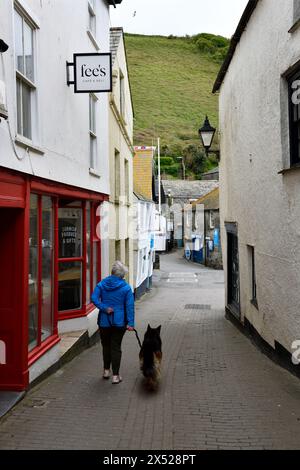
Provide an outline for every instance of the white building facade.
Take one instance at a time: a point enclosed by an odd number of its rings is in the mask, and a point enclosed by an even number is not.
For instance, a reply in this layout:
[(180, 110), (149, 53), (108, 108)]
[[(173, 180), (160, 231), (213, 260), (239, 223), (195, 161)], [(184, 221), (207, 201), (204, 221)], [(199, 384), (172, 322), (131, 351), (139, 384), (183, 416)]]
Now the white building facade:
[(87, 330), (90, 336), (96, 331), (97, 312), (90, 301), (91, 292), (107, 268), (109, 254), (101, 242), (100, 208), (110, 193), (109, 168), (109, 105), (108, 94), (75, 94), (73, 85), (67, 86), (67, 62), (72, 62), (74, 53), (109, 52), (109, 5), (114, 2), (102, 0), (66, 0), (62, 1), (6, 0), (0, 3), (0, 24), (1, 38), (10, 48), (0, 55), (0, 114), (5, 117), (0, 122), (0, 214), (1, 218), (0, 319), (0, 341), (5, 344), (5, 357), (0, 366), (0, 390), (24, 390), (32, 380), (59, 359), (58, 346), (61, 332)]
[(110, 136), (110, 187), (111, 189), (109, 203), (107, 203), (109, 212), (109, 251), (110, 267), (115, 260), (121, 260), (129, 269), (127, 280), (133, 288), (134, 281), (133, 276), (133, 240), (130, 234), (130, 227), (131, 209), (133, 201), (133, 108), (126, 55), (123, 28), (110, 28), (110, 47), (112, 55), (113, 87), (109, 102), (110, 106), (110, 116), (109, 120)]
[(288, 0), (259, 0), (249, 2), (231, 44), (230, 51), (215, 84), (214, 91), (220, 91), (220, 127), (221, 149), (220, 176), (220, 202), (223, 257), (226, 280), (226, 300), (227, 310), (252, 331), (257, 333), (273, 350), (284, 351), (289, 356), (294, 352), (295, 342), (300, 339), (300, 293), (299, 289), (300, 269), (299, 237), (300, 231), (300, 191), (299, 187), (300, 169), (300, 107), (299, 103), (300, 53), (300, 1)]
[(134, 194), (134, 214), (133, 223), (134, 253), (134, 285), (135, 299), (141, 297), (152, 285), (153, 267), (155, 251), (155, 221), (156, 217), (155, 210), (155, 203), (138, 194)]

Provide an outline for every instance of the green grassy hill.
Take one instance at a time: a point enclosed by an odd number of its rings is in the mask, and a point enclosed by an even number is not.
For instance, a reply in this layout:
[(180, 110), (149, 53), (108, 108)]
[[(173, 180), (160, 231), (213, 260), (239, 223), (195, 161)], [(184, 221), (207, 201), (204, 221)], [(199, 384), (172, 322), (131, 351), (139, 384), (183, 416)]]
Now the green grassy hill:
[[(211, 93), (214, 81), (227, 50), (229, 41), (219, 36), (203, 34), (192, 37), (179, 38), (175, 37), (147, 36), (126, 34), (126, 47), (135, 114), (135, 126), (134, 141), (135, 145), (149, 145), (156, 144), (157, 137), (161, 137), (162, 154), (173, 159), (175, 167), (170, 171), (170, 175), (176, 176), (177, 157), (187, 153), (187, 160), (192, 162), (196, 147), (201, 154), (201, 147), (198, 136), (198, 131), (207, 113), (213, 126), (217, 128), (218, 120), (218, 98)], [(213, 158), (208, 161), (203, 157), (203, 172), (217, 164)], [(187, 173), (191, 176), (195, 173), (191, 166)], [(167, 158), (166, 168), (173, 166)]]

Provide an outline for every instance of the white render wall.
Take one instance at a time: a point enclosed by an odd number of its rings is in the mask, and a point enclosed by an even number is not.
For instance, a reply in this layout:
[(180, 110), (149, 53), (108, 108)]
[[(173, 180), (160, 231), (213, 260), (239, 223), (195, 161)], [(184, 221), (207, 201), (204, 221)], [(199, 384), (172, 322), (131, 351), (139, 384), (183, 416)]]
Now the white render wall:
[[(115, 246), (115, 241), (120, 240), (121, 261), (126, 264), (126, 247), (125, 240), (129, 238), (129, 265), (128, 282), (133, 287), (134, 280), (133, 273), (134, 269), (133, 248), (133, 242), (131, 234), (132, 209), (133, 197), (133, 111), (124, 42), (121, 36), (113, 67), (113, 89), (109, 100), (110, 106), (109, 119), (110, 185), (111, 190), (110, 201), (108, 206), (109, 214), (109, 230), (110, 248), (109, 265), (110, 269), (116, 259)], [(120, 98), (120, 73), (122, 73), (124, 80), (124, 116), (121, 115)], [(119, 178), (119, 201), (115, 200), (115, 193), (116, 171), (118, 172)], [(115, 163), (115, 151), (119, 152), (119, 168), (117, 169)], [(126, 176), (125, 167), (125, 162), (127, 162), (128, 168), (128, 173)], [(127, 187), (127, 195), (126, 192), (126, 180), (128, 176)]]
[[(220, 196), (222, 240), (225, 271), (227, 275), (227, 243), (224, 222), (237, 222), (238, 226), (242, 317), (246, 316), (265, 340), (273, 346), (275, 341), (279, 341), (287, 350), (291, 351), (291, 343), (296, 339), (300, 339), (300, 291), (299, 287), (300, 271), (300, 170), (281, 175), (277, 173), (289, 163), (288, 116), (288, 94), (286, 80), (282, 75), (300, 59), (300, 27), (293, 34), (287, 33), (293, 24), (293, 0), (261, 0), (253, 14), (237, 48), (220, 93), (220, 131), (221, 135)], [(250, 263), (248, 258), (247, 245), (255, 246), (256, 258), (257, 294), (259, 311), (250, 303), (251, 295)]]
[[(89, 94), (74, 94), (74, 87), (66, 85), (66, 61), (73, 62), (73, 53), (92, 52), (109, 52), (109, 8), (105, 0), (95, 0), (95, 7), (97, 18), (97, 41), (101, 51), (97, 51), (87, 32), (89, 17), (87, 0), (19, 0), (19, 4), (23, 5), (29, 15), (37, 24), (35, 36), (35, 68), (37, 91), (37, 118), (32, 146), (40, 148), (43, 154), (30, 150), (28, 155), (23, 147), (16, 145), (18, 155), (24, 160), (20, 161), (15, 156), (9, 137), (7, 124), (3, 119), (0, 125), (0, 165), (4, 167), (75, 186), (109, 194), (109, 176), (108, 154), (109, 150), (108, 121), (108, 93), (99, 94), (97, 125), (98, 149), (98, 177), (89, 173)], [(9, 50), (0, 57), (0, 81), (5, 78), (10, 125), (14, 138), (16, 134), (16, 81), (15, 77), (13, 0), (2, 0), (0, 4), (0, 24), (1, 38), (10, 46)]]
[(153, 275), (153, 249), (151, 249), (151, 237), (154, 236), (155, 230), (155, 203), (138, 199), (134, 196), (135, 211), (136, 235), (134, 242), (134, 289), (138, 288), (145, 280)]

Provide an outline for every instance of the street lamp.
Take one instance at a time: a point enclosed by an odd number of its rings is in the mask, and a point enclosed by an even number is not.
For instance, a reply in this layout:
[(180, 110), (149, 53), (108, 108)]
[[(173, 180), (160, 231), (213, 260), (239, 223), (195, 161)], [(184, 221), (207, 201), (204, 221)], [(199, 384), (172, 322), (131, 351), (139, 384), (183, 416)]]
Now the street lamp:
[(212, 127), (209, 121), (208, 116), (206, 116), (203, 126), (199, 130), (199, 135), (202, 142), (203, 147), (205, 148), (206, 154), (207, 155), (210, 153), (215, 153), (218, 157), (220, 153), (217, 149), (213, 151), (210, 150), (216, 130), (214, 127)]
[(204, 149), (205, 147), (206, 152), (208, 152), (211, 146), (216, 130), (214, 127), (212, 127), (209, 121), (209, 120), (207, 115), (203, 125), (199, 130), (199, 135), (201, 139)]

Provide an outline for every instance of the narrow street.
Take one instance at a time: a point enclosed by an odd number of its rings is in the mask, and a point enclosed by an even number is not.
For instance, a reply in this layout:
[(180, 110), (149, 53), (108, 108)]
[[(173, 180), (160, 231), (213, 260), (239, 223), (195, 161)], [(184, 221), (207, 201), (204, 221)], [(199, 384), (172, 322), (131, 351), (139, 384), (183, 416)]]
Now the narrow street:
[(146, 393), (142, 388), (138, 360), (139, 348), (134, 334), (127, 333), (123, 345), (122, 375), (124, 380), (118, 387), (101, 379), (102, 368), (99, 344), (86, 351), (28, 393), (23, 401), (0, 422), (0, 449), (154, 449), (158, 450), (211, 449), (295, 449), (300, 447), (300, 381), (273, 363), (256, 349), (224, 316), (224, 293), (223, 272), (210, 270), (184, 260), (179, 253), (161, 256), (161, 271), (155, 271), (153, 290), (136, 305), (137, 328), (142, 338), (148, 323), (154, 327), (162, 324), (163, 360), (162, 384), (157, 394)]

